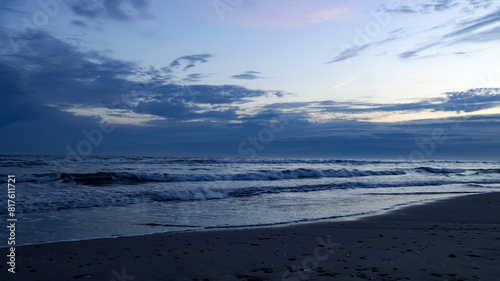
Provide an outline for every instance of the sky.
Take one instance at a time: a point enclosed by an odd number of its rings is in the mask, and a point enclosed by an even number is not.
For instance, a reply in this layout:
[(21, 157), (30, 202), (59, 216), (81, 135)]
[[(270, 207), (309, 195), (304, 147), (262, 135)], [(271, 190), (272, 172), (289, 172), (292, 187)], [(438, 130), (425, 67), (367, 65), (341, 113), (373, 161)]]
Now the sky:
[(177, 156), (301, 157), (430, 159), (499, 159), (500, 148), (500, 0), (429, 0), (407, 1), (341, 0), (92, 0), (88, 1), (64, 0), (12, 1), (0, 0), (0, 94), (2, 98), (0, 120), (3, 136), (0, 142), (0, 154), (118, 155)]

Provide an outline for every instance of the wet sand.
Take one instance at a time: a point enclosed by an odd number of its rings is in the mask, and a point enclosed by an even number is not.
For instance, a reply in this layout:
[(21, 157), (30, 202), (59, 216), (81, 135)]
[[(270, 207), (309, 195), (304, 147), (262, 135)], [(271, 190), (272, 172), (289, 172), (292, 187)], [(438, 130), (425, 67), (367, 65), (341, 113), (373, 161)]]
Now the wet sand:
[(0, 280), (101, 280), (105, 281), (192, 280), (498, 280), (500, 273), (500, 192), (480, 195), (471, 195), (400, 208), (389, 212), (352, 221), (328, 221), (294, 224), (276, 227), (267, 227), (158, 234), (142, 236), (25, 246), (16, 247), (16, 274), (7, 273), (7, 249), (2, 249), (4, 260), (0, 265)]

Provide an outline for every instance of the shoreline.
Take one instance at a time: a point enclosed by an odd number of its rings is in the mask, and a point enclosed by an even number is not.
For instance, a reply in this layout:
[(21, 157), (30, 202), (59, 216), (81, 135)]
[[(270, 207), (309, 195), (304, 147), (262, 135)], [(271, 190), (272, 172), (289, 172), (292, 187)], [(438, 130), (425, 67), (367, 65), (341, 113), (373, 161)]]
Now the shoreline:
[[(461, 194), (443, 198), (436, 198), (424, 199), (397, 204), (386, 208), (360, 213), (319, 218), (306, 219), (300, 220), (280, 222), (263, 224), (245, 225), (210, 226), (206, 226), (197, 228), (183, 230), (163, 231), (140, 234), (109, 237), (95, 237), (80, 239), (73, 239), (57, 241), (51, 241), (31, 243), (19, 245), (15, 247), (34, 246), (49, 244), (67, 243), (87, 241), (109, 239), (140, 237), (151, 235), (176, 233), (193, 232), (215, 231), (234, 230), (261, 228), (266, 228), (281, 227), (289, 225), (293, 225), (326, 222), (336, 222), (357, 220), (374, 216), (384, 215), (385, 213), (408, 207), (424, 204), (428, 204), (436, 201), (445, 200), (458, 197), (479, 194), (486, 194), (488, 193), (472, 192), (453, 192), (449, 194)], [(12, 246), (0, 246), (0, 249), (7, 249)]]
[(498, 275), (500, 264), (500, 217), (500, 193), (488, 193), (452, 197), (447, 199), (432, 199), (428, 202), (407, 204), (376, 214), (365, 215), (356, 219), (342, 220), (332, 219), (267, 226), (204, 229), (133, 236), (16, 246), (16, 274), (7, 273), (7, 264), (0, 263), (1, 276), (5, 276), (11, 280), (110, 280), (120, 274), (127, 276), (137, 276), (137, 280), (259, 280), (304, 280), (312, 278), (345, 280), (353, 277), (377, 280), (423, 280), (476, 280), (478, 275), (485, 280), (493, 280)]

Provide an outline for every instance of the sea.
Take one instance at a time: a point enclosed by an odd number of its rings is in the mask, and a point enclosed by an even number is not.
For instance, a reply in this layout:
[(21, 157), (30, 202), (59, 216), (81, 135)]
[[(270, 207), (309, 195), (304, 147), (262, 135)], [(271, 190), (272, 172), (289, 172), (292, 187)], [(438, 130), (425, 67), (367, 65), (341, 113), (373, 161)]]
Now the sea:
[[(64, 241), (142, 235), (152, 233), (254, 226), (269, 226), (329, 219), (343, 219), (379, 213), (400, 206), (467, 194), (500, 192), (500, 161), (465, 161), (425, 160), (419, 161), (355, 159), (265, 158), (152, 157), (92, 156), (32, 156), (2, 155), (0, 159), (0, 185), (4, 186), (0, 194), (0, 213), (7, 227), (7, 219), (15, 218), (16, 246)], [(8, 175), (15, 176), (15, 196), (10, 205), (15, 207), (14, 212), (8, 212)], [(0, 233), (0, 247), (6, 247), (10, 233), (5, 225)]]

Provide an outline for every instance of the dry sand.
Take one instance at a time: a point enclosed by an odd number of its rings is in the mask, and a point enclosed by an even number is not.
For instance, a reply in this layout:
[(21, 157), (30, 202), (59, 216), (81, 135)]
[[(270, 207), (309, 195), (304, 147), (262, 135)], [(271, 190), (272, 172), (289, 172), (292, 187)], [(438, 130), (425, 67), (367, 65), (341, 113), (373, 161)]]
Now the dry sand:
[(294, 224), (278, 227), (268, 227), (159, 234), (136, 237), (92, 240), (17, 247), (17, 274), (7, 273), (7, 265), (2, 261), (0, 280), (66, 280), (140, 281), (157, 280), (500, 280), (500, 193), (486, 194), (465, 196), (402, 208), (379, 215), (367, 217), (354, 221), (334, 221)]

